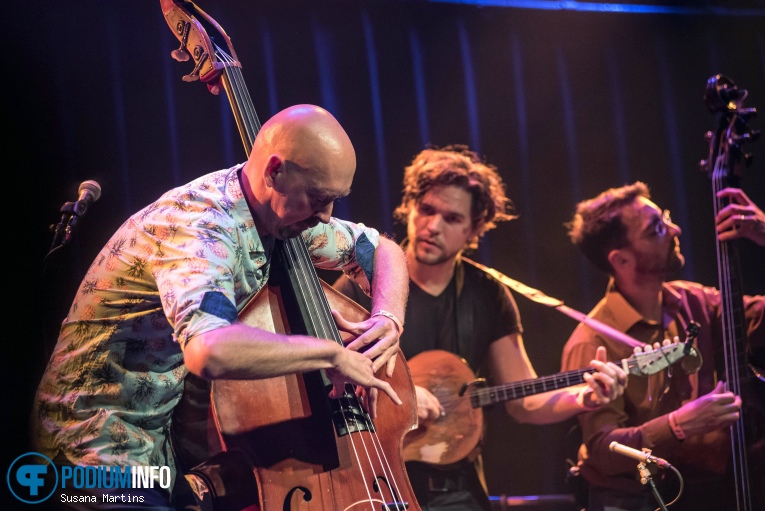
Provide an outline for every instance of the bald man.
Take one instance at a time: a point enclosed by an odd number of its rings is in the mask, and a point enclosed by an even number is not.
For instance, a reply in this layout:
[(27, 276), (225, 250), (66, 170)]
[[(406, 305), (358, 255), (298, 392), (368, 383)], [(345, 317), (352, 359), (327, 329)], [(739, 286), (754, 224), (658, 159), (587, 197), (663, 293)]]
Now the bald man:
[[(170, 442), (171, 417), (182, 395), (188, 373), (207, 379), (256, 379), (323, 369), (334, 386), (329, 396), (338, 397), (347, 382), (366, 390), (372, 415), (378, 389), (397, 404), (401, 401), (389, 384), (374, 375), (382, 367), (392, 376), (408, 289), (406, 265), (401, 248), (371, 228), (331, 217), (334, 201), (349, 194), (356, 165), (354, 147), (342, 127), (328, 111), (314, 105), (296, 105), (280, 112), (262, 126), (247, 162), (209, 174), (172, 190), (130, 217), (116, 232), (94, 260), (78, 290), (37, 393), (33, 418), (33, 447), (60, 466), (99, 465), (107, 466), (142, 465), (175, 467)], [(354, 279), (373, 297), (373, 314), (364, 322), (352, 322), (335, 313), (338, 326), (358, 337), (345, 348), (336, 343), (308, 336), (274, 333), (237, 322), (238, 311), (267, 283), (275, 240), (284, 240), (302, 235), (316, 268), (341, 270)], [(172, 509), (170, 490), (158, 487), (142, 489), (136, 509)], [(90, 506), (79, 503), (72, 509), (103, 509), (103, 494), (125, 494), (124, 489), (73, 488), (68, 493), (97, 501)], [(50, 500), (58, 505), (68, 491), (61, 489)], [(121, 502), (119, 509), (130, 509), (130, 503)]]

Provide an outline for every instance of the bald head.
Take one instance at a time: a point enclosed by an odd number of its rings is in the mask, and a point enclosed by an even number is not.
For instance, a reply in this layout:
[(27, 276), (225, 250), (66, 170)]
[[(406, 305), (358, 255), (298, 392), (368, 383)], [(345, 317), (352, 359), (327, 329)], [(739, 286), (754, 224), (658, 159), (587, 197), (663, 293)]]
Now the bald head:
[(245, 191), (256, 213), (256, 222), (260, 229), (270, 230), (277, 224), (286, 231), (276, 234), (280, 237), (295, 235), (297, 229), (304, 229), (322, 221), (329, 221), (333, 201), (349, 193), (356, 166), (355, 152), (348, 135), (331, 113), (316, 105), (300, 104), (282, 110), (265, 123), (256, 137), (250, 157), (244, 169), (247, 183)]
[(303, 104), (290, 107), (279, 112), (265, 123), (256, 138), (253, 148), (253, 155), (257, 158), (267, 157), (271, 154), (278, 154), (284, 159), (295, 163), (305, 169), (313, 171), (334, 171), (354, 174), (355, 168), (355, 152), (348, 136), (337, 120), (327, 110), (314, 105)]

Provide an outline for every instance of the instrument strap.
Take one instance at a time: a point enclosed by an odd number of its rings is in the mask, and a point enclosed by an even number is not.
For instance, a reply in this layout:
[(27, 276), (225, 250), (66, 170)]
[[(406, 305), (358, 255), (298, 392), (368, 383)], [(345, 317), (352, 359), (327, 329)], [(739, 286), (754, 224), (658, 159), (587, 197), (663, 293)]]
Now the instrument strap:
[[(465, 274), (463, 261), (459, 257), (456, 262), (455, 273), (456, 286), (455, 309), (456, 315), (457, 338), (459, 353), (467, 360), (472, 363), (475, 356), (473, 338), (474, 324), (472, 292), (471, 286), (464, 287)], [(474, 371), (477, 369), (471, 367)]]

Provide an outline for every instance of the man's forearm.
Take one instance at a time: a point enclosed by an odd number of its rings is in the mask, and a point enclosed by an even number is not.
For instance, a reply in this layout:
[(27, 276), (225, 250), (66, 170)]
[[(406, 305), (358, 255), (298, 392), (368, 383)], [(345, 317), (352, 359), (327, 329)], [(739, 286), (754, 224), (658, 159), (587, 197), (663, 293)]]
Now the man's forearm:
[(372, 313), (382, 309), (395, 315), (403, 323), (409, 287), (409, 279), (405, 256), (400, 247), (394, 242), (381, 236), (374, 258), (374, 275), (372, 285)]

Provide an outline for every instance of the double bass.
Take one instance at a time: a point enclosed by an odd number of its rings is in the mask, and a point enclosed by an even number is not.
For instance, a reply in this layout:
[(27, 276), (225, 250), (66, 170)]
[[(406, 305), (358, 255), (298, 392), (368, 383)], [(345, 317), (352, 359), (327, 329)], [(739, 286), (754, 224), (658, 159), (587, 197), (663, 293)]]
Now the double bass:
[[(214, 380), (210, 385), (210, 411), (214, 427), (210, 460), (192, 469), (189, 478), (203, 509), (279, 511), (296, 510), (419, 510), (402, 458), (403, 436), (417, 425), (414, 388), (407, 364), (399, 349), (394, 374), (388, 379), (383, 366), (375, 376), (389, 383), (404, 403), (396, 405), (383, 393), (377, 404), (378, 418), (371, 420), (353, 386), (347, 383), (345, 395), (335, 400), (327, 396), (332, 386), (323, 370), (256, 380)], [(351, 337), (338, 331), (330, 311), (336, 309), (353, 322), (367, 318), (369, 313), (318, 278), (302, 236), (277, 242), (268, 283), (239, 311), (238, 322), (274, 332), (310, 335), (343, 344)], [(160, 0), (163, 15), (181, 45), (171, 53), (174, 59), (194, 63), (191, 72), (182, 78), (187, 82), (202, 81), (213, 94), (226, 93), (248, 156), (261, 126), (241, 74), (241, 66), (228, 36), (214, 20), (191, 1)]]
[[(717, 239), (718, 280), (722, 307), (722, 357), (715, 357), (723, 362), (716, 369), (724, 376), (728, 389), (742, 398), (741, 418), (731, 426), (732, 457), (728, 475), (734, 479), (737, 511), (757, 511), (765, 509), (765, 415), (765, 383), (762, 370), (765, 354), (752, 352), (752, 347), (747, 345), (741, 274), (736, 240), (723, 242)], [(743, 145), (758, 139), (759, 131), (748, 128), (747, 122), (756, 116), (756, 109), (743, 106), (749, 91), (738, 88), (732, 80), (720, 74), (708, 78), (704, 100), (711, 113), (719, 115), (718, 127), (714, 133), (708, 131), (709, 152), (707, 158), (701, 162), (702, 169), (706, 170), (712, 181), (714, 212), (715, 217), (728, 203), (727, 199), (718, 197), (716, 193), (727, 187), (738, 187), (745, 167), (752, 163), (751, 154), (744, 152)]]

